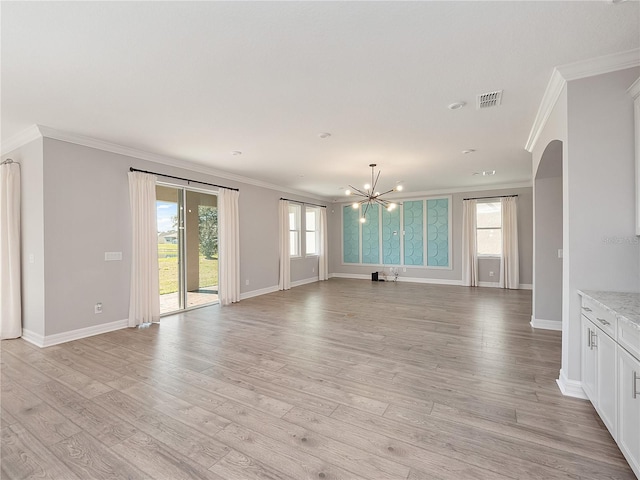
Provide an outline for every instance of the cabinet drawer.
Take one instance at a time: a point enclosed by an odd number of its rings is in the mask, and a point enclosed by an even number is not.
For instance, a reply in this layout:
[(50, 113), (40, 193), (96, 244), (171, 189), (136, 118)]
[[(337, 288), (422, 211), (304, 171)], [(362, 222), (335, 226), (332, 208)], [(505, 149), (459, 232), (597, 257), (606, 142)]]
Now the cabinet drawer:
[(620, 321), (618, 324), (618, 343), (639, 360), (640, 360), (640, 329), (624, 321)]
[(615, 340), (617, 333), (617, 319), (614, 314), (602, 308), (589, 299), (584, 297), (583, 296), (581, 309), (583, 314), (602, 330)]

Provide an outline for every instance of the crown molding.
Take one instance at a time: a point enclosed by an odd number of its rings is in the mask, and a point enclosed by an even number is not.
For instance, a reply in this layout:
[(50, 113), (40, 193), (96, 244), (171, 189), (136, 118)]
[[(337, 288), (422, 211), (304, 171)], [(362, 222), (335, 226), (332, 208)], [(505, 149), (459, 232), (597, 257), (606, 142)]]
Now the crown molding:
[(176, 158), (153, 153), (93, 138), (57, 130), (49, 127), (37, 125), (43, 137), (54, 139), (118, 154), (149, 161), (178, 168), (183, 168), (192, 171), (268, 189), (326, 202), (325, 198), (310, 193), (297, 190), (239, 175), (222, 171), (193, 162)]
[(575, 80), (640, 66), (640, 48), (630, 50), (559, 66), (554, 69), (544, 94), (528, 138), (525, 147), (528, 152), (532, 152), (567, 82)]
[(33, 141), (42, 137), (37, 125), (33, 125), (14, 135), (6, 140), (2, 142), (1, 155), (5, 155)]
[(191, 171), (268, 189), (309, 198), (323, 202), (327, 202), (326, 198), (311, 193), (285, 187), (219, 170), (189, 161), (144, 151), (94, 138), (66, 132), (42, 125), (33, 125), (2, 143), (2, 155), (40, 137), (53, 139), (117, 154), (131, 157), (178, 168), (183, 168)]
[[(468, 187), (461, 187), (445, 189), (414, 192), (402, 192), (385, 195), (384, 198), (393, 199), (399, 199), (406, 200), (418, 197), (428, 197), (448, 195), (459, 193), (464, 193), (484, 191), (509, 190), (520, 188), (533, 188), (533, 182), (522, 182), (520, 183), (487, 185)], [(345, 196), (341, 198), (334, 198), (333, 203), (348, 204), (353, 203), (353, 199), (349, 200), (348, 198), (355, 198)]]
[(640, 66), (640, 48), (630, 50), (576, 62), (556, 67), (566, 82), (589, 77)]
[(556, 104), (566, 84), (566, 80), (562, 76), (557, 68), (554, 68), (550, 79), (548, 83), (537, 113), (531, 130), (529, 136), (525, 145), (525, 149), (531, 154)]

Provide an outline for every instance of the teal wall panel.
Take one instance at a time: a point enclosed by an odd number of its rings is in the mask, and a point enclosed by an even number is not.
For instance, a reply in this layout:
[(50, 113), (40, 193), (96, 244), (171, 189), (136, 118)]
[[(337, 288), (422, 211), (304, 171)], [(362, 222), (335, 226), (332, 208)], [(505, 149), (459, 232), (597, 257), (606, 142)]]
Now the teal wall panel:
[(379, 249), (380, 245), (379, 230), (379, 209), (378, 205), (370, 205), (365, 216), (366, 222), (362, 224), (362, 264), (380, 264), (380, 256)]
[(405, 201), (403, 204), (404, 230), (404, 265), (424, 265), (423, 243), (424, 237), (423, 229), (424, 231), (423, 215), (424, 201)]
[(383, 264), (390, 265), (399, 265), (401, 260), (400, 251), (400, 239), (401, 235), (400, 216), (400, 207), (390, 212), (385, 209), (382, 210), (382, 232)]
[(359, 210), (353, 209), (351, 205), (343, 207), (343, 259), (344, 263), (359, 263)]
[(438, 266), (449, 267), (449, 205), (448, 199), (436, 199), (434, 200), (427, 200), (427, 266)]

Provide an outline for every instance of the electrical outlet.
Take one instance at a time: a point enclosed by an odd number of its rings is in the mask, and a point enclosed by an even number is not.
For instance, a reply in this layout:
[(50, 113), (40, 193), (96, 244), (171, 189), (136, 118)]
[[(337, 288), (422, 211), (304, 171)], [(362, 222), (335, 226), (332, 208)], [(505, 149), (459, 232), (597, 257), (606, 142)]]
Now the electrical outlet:
[(249, 286), (250, 282), (249, 283), (249, 279), (246, 279), (245, 284), (247, 286)]
[(103, 306), (101, 302), (95, 304), (94, 311), (95, 314), (101, 314), (103, 311)]
[(494, 277), (494, 272), (492, 271), (490, 271), (489, 274), (490, 277)]

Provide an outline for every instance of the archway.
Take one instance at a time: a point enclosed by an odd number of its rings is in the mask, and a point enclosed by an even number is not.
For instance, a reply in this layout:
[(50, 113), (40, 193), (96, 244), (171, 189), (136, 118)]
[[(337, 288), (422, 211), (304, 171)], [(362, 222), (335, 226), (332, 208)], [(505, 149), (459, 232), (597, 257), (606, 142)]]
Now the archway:
[(561, 140), (553, 140), (548, 144), (543, 153), (534, 178), (533, 192), (534, 202), (534, 268), (532, 318), (531, 325), (535, 328), (562, 330), (562, 297), (563, 263), (562, 259), (563, 231), (563, 180), (562, 176), (563, 144)]

